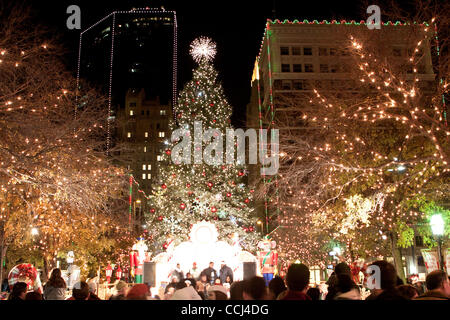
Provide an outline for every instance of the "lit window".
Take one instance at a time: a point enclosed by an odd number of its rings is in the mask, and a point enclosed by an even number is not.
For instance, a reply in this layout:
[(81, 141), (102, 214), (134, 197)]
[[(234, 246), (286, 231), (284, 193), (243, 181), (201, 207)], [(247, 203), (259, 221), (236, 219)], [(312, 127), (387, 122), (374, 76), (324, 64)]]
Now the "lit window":
[(146, 175), (144, 172), (142, 175), (142, 179), (145, 180), (146, 179)]
[(146, 170), (146, 166), (147, 165), (143, 164), (142, 169), (143, 170), (145, 171)]
[(133, 116), (134, 115), (134, 111), (132, 110), (130, 110), (130, 116)]
[(152, 164), (148, 164), (147, 169), (148, 167), (149, 172), (150, 171), (152, 166), (150, 165)]
[(166, 115), (166, 110), (160, 110), (160, 115)]
[(165, 132), (159, 132), (159, 137), (161, 138), (165, 137)]
[(131, 138), (131, 132), (128, 132), (127, 135), (128, 138)]
[(162, 161), (162, 156), (160, 155), (157, 156), (157, 161)]
[(144, 152), (147, 152), (147, 147), (145, 146), (144, 148)]
[(148, 132), (145, 132), (145, 136), (147, 139), (148, 136)]
[(147, 179), (151, 179), (151, 174), (147, 174)]

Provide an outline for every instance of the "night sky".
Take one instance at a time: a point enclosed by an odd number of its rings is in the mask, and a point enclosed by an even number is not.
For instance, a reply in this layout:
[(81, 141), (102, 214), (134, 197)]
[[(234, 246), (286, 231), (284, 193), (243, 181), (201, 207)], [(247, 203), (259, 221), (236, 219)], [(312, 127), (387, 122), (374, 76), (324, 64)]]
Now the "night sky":
[(33, 14), (38, 22), (50, 28), (61, 40), (67, 51), (66, 62), (69, 69), (76, 73), (78, 46), (80, 30), (67, 30), (66, 21), (69, 15), (65, 13), (68, 6), (74, 4), (79, 5), (81, 9), (81, 29), (85, 29), (103, 17), (115, 10), (128, 10), (134, 7), (154, 7), (162, 3), (166, 10), (176, 10), (178, 22), (179, 59), (178, 64), (179, 89), (190, 79), (194, 65), (188, 53), (190, 42), (198, 36), (205, 35), (210, 37), (217, 42), (218, 53), (216, 57), (215, 64), (220, 76), (226, 95), (234, 109), (232, 122), (236, 126), (243, 126), (245, 122), (245, 109), (250, 97), (250, 80), (255, 58), (259, 50), (267, 18), (310, 20), (334, 19), (361, 20), (366, 20), (365, 7), (363, 1), (279, 0), (263, 0), (191, 1), (187, 0), (169, 1), (140, 1), (112, 0), (108, 1), (96, 0), (83, 1), (75, 0), (61, 0), (55, 1), (45, 0), (33, 1), (29, 0), (24, 2), (26, 6), (31, 6)]

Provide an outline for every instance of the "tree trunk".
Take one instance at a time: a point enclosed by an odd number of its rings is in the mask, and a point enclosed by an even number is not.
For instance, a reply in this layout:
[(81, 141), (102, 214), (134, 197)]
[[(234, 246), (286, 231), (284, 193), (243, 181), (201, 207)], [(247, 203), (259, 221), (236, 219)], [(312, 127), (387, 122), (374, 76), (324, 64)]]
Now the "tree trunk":
[(402, 256), (400, 250), (397, 246), (397, 240), (398, 242), (397, 236), (395, 232), (390, 232), (391, 246), (391, 252), (394, 259), (394, 265), (397, 271), (397, 275), (401, 278), (404, 283), (406, 283), (406, 278), (404, 272), (402, 260)]

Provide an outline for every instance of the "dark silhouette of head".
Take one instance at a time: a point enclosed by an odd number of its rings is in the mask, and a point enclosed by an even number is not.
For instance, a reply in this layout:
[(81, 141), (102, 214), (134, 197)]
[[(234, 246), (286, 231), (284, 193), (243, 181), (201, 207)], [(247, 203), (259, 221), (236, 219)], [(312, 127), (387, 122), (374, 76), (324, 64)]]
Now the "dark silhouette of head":
[(305, 290), (308, 286), (310, 278), (310, 273), (309, 269), (306, 265), (302, 264), (292, 264), (288, 269), (286, 277), (286, 281), (288, 289), (292, 291), (301, 291)]

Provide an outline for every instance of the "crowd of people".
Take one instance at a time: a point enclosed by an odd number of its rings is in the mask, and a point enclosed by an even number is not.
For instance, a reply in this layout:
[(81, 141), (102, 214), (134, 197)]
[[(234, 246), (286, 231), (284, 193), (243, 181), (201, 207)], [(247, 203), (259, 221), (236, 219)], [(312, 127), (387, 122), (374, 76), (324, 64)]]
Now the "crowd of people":
[[(200, 273), (195, 264), (185, 277), (178, 264), (171, 283), (164, 287), (160, 287), (158, 293), (152, 295), (150, 288), (145, 284), (136, 284), (131, 287), (121, 279), (115, 283), (115, 292), (108, 300), (362, 300), (361, 286), (354, 282), (351, 273), (350, 267), (344, 263), (338, 264), (327, 282), (327, 288), (326, 292), (320, 288), (310, 286), (310, 270), (305, 264), (291, 264), (285, 277), (276, 276), (266, 285), (265, 278), (256, 276), (246, 280), (233, 282), (233, 275), (230, 268), (223, 263), (218, 274), (212, 264)], [(365, 300), (450, 300), (450, 285), (448, 275), (443, 271), (433, 271), (426, 276), (426, 287), (410, 284), (406, 284), (399, 278), (393, 265), (382, 260), (372, 263), (380, 269), (380, 282), (378, 288), (372, 290)], [(67, 287), (59, 269), (54, 269), (48, 281), (44, 286), (43, 294), (36, 292), (28, 292), (27, 284), (23, 282), (15, 283), (9, 295), (7, 300), (100, 300), (96, 293), (96, 288), (83, 281), (75, 284), (70, 298), (66, 298)]]

